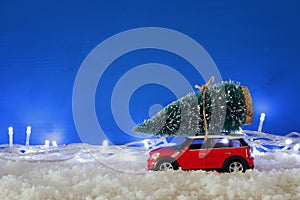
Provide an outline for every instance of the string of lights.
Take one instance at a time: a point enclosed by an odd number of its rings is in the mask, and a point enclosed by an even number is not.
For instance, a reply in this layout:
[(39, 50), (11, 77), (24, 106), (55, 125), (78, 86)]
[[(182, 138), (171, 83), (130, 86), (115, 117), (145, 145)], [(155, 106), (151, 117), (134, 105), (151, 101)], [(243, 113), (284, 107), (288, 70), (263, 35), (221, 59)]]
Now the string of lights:
[[(74, 157), (79, 150), (75, 148), (73, 150), (72, 145), (68, 145), (58, 146), (57, 141), (52, 141), (52, 145), (50, 145), (50, 140), (45, 140), (45, 145), (36, 145), (30, 146), (29, 142), (31, 133), (31, 126), (27, 126), (26, 133), (26, 140), (25, 145), (13, 144), (13, 127), (8, 127), (9, 143), (0, 145), (0, 159), (25, 160), (39, 160), (52, 161), (51, 156), (56, 155), (52, 158), (56, 160), (63, 160), (68, 159)], [(300, 133), (294, 132), (288, 134), (284, 136), (276, 135), (262, 132), (263, 124), (266, 115), (262, 113), (260, 119), (259, 127), (257, 131), (249, 130), (242, 130), (234, 134), (242, 135), (251, 147), (252, 153), (255, 155), (263, 152), (267, 152), (284, 151), (290, 153), (300, 153)], [(161, 138), (148, 139), (133, 142), (123, 145), (126, 147), (134, 146), (136, 147), (140, 146), (147, 150), (155, 148), (160, 146), (171, 145), (167, 140), (166, 137), (159, 137)], [(106, 139), (103, 143), (102, 147), (106, 149), (109, 145), (109, 143)], [(60, 155), (65, 155), (61, 158), (59, 158)], [(64, 154), (61, 152), (66, 151)]]

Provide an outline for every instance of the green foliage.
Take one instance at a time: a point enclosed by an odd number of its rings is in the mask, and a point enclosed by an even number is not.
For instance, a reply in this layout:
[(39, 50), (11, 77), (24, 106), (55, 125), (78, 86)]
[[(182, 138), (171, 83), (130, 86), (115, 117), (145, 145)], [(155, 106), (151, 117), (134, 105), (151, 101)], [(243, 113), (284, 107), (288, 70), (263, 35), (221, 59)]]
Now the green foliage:
[(222, 130), (230, 132), (238, 130), (245, 123), (246, 117), (246, 107), (243, 92), (238, 83), (232, 82), (223, 82), (212, 87), (208, 88), (205, 97), (205, 109), (203, 106), (203, 96), (202, 91), (191, 93), (170, 104), (156, 114), (155, 116), (134, 128), (134, 131), (158, 135), (197, 135), (205, 133), (203, 112), (203, 108), (206, 112), (206, 117), (208, 124), (208, 129), (210, 134), (218, 134)]
[(239, 130), (240, 127), (245, 123), (246, 119), (246, 108), (244, 96), (243, 91), (241, 88), (234, 85), (233, 84), (225, 83), (224, 86), (225, 86), (226, 96), (226, 101), (227, 107), (226, 112), (226, 116), (224, 124), (224, 130), (231, 131)]

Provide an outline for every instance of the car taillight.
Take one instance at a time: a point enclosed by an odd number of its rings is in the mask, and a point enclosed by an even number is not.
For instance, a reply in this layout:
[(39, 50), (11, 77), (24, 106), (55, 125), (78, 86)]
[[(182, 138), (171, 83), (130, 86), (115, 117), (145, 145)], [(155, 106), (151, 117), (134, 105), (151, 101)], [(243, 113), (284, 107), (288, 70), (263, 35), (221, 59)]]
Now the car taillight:
[(246, 157), (249, 157), (247, 158), (251, 157), (251, 152), (250, 147), (247, 147), (246, 150)]

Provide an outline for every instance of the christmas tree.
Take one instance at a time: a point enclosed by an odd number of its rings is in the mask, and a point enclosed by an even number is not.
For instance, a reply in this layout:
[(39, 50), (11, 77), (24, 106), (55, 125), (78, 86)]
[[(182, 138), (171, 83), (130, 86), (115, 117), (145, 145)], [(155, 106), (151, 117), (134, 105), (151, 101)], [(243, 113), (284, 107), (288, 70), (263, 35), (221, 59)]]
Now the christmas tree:
[(194, 93), (190, 93), (167, 106), (150, 119), (146, 120), (141, 124), (134, 128), (134, 131), (144, 133), (158, 135), (200, 135), (205, 133), (208, 134), (218, 134), (222, 131), (232, 132), (233, 131), (239, 130), (242, 125), (251, 123), (253, 116), (253, 110), (251, 97), (247, 87), (241, 86), (236, 82), (230, 81), (217, 84), (207, 88), (208, 84), (200, 87), (198, 85), (199, 91)]

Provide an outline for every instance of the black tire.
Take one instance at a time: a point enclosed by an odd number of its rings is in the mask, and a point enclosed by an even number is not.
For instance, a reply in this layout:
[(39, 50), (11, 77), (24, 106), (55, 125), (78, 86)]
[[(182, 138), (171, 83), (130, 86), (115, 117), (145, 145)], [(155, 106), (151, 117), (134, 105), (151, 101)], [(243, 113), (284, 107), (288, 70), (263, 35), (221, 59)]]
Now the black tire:
[(161, 171), (178, 170), (179, 168), (178, 163), (176, 162), (177, 161), (171, 158), (165, 157), (166, 158), (162, 158), (157, 161), (154, 168), (155, 171)]
[(242, 173), (240, 172), (244, 173), (246, 171), (246, 167), (245, 162), (241, 159), (229, 159), (226, 163), (223, 168), (223, 171), (230, 173)]

